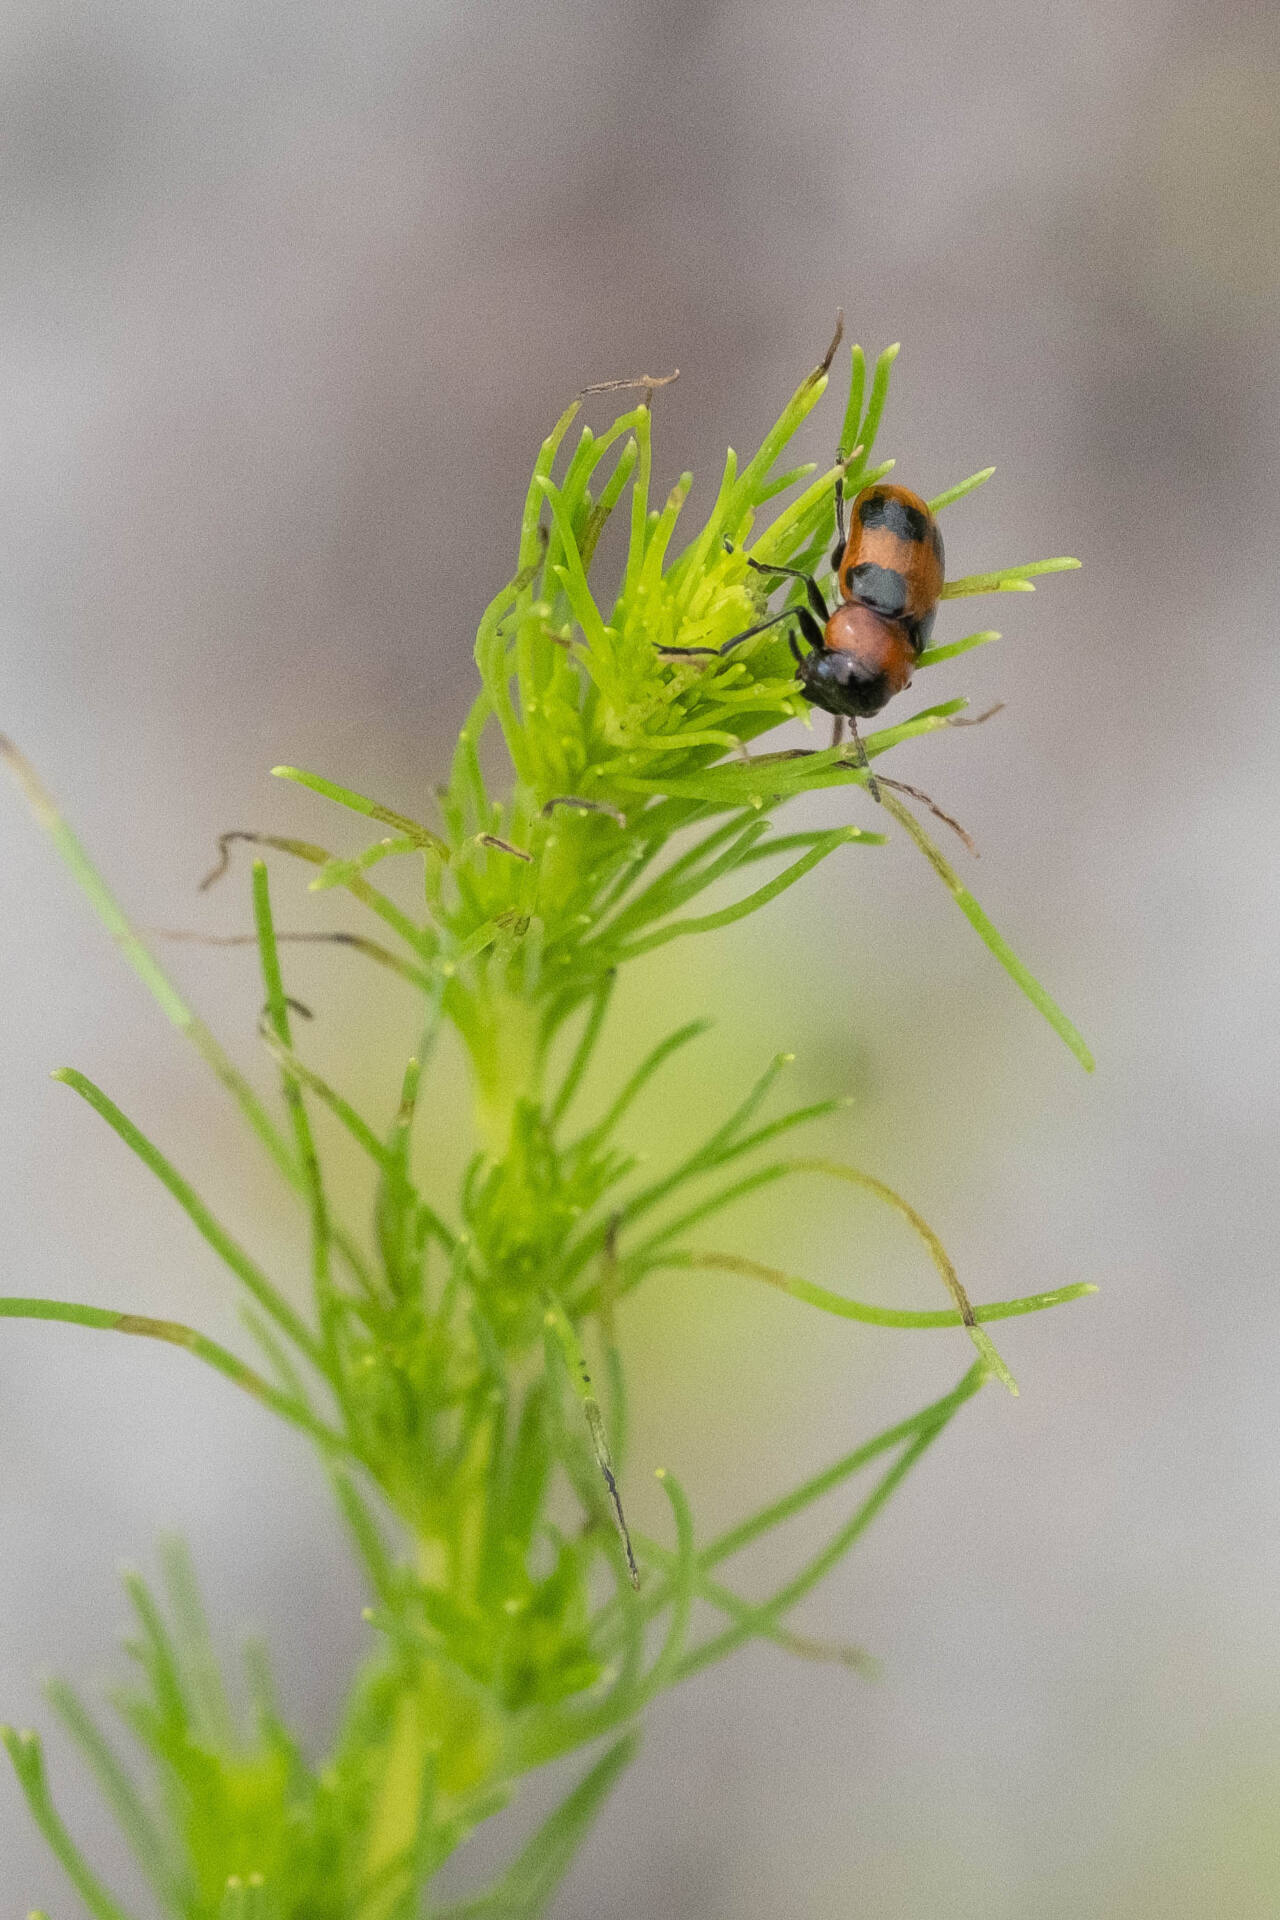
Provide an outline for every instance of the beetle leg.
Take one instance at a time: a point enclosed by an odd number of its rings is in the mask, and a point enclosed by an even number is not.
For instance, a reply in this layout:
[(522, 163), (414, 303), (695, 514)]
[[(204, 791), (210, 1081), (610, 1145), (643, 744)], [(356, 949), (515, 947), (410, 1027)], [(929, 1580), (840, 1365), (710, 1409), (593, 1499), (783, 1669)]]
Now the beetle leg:
[(878, 804), (883, 803), (879, 786), (875, 777), (871, 770), (865, 748), (857, 729), (856, 718), (849, 716), (850, 733), (856, 762), (867, 774), (867, 788), (871, 796)]
[(755, 625), (734, 637), (718, 649), (706, 648), (691, 648), (657, 647), (656, 651), (664, 658), (702, 657), (721, 657), (744, 641), (789, 618), (803, 616), (804, 610), (788, 608)]
[(809, 604), (824, 626), (829, 616), (829, 610), (814, 577), (796, 568), (762, 563), (748, 557), (747, 564), (756, 571), (769, 575), (778, 575), (801, 580), (805, 585)]
[(824, 607), (822, 624), (807, 608), (791, 608), (801, 632), (815, 653), (826, 650), (825, 633), (826, 611)]

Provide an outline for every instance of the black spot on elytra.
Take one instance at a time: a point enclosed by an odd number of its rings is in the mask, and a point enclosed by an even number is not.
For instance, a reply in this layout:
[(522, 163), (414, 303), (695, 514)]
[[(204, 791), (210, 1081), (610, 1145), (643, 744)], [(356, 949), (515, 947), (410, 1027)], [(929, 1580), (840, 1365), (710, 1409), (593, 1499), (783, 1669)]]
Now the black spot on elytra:
[(926, 538), (931, 522), (927, 513), (888, 494), (872, 491), (862, 502), (858, 509), (859, 520), (864, 529), (884, 528), (897, 537), (914, 542), (921, 542)]
[(907, 605), (909, 591), (907, 582), (902, 572), (865, 561), (851, 569), (846, 576), (846, 590), (849, 596), (883, 617), (891, 619), (901, 617)]

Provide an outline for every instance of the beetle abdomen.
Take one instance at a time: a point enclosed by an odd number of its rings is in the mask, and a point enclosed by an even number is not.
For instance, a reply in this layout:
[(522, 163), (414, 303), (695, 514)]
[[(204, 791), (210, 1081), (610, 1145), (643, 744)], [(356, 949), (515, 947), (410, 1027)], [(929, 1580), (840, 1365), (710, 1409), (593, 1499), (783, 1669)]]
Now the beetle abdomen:
[(944, 546), (937, 523), (923, 499), (905, 488), (882, 484), (867, 489), (851, 503), (848, 539), (837, 570), (840, 589), (847, 599), (859, 602), (883, 618), (899, 620), (907, 626), (917, 650), (924, 644), (924, 626), (934, 611), (944, 580)]

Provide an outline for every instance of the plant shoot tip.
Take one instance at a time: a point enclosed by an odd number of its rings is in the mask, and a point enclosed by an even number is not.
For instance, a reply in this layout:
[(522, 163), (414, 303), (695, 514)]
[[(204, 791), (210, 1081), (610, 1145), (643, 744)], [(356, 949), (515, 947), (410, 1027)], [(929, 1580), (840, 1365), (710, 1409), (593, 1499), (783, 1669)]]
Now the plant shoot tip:
[[(597, 1052), (621, 963), (677, 937), (714, 931), (758, 910), (847, 844), (887, 839), (847, 820), (793, 835), (771, 831), (775, 807), (853, 778), (879, 798), (875, 776), (812, 734), (815, 714), (779, 623), (816, 618), (839, 502), (892, 473), (876, 444), (898, 342), (868, 361), (855, 345), (835, 461), (781, 469), (780, 454), (820, 397), (844, 340), (842, 311), (824, 360), (801, 380), (757, 454), (729, 457), (709, 514), (681, 552), (670, 543), (693, 476), (682, 472), (660, 511), (651, 501), (650, 401), (675, 374), (595, 384), (567, 407), (543, 442), (520, 518), (514, 571), (483, 612), (474, 652), (482, 683), (435, 799), (442, 828), (288, 763), (269, 772), (373, 823), (379, 836), (350, 858), (274, 832), (221, 833), (211, 884), (248, 840), (262, 993), (258, 1029), (281, 1074), (269, 1107), (157, 964), (150, 930), (133, 926), (19, 749), (0, 733), (0, 760), (163, 1013), (209, 1064), (294, 1192), (310, 1235), (311, 1302), (304, 1313), (226, 1229), (175, 1165), (82, 1071), (51, 1070), (112, 1127), (246, 1292), (265, 1372), (187, 1324), (71, 1301), (0, 1297), (0, 1319), (48, 1320), (164, 1342), (211, 1367), (317, 1444), (368, 1577), (352, 1703), (386, 1703), (342, 1716), (340, 1744), (299, 1771), (286, 1805), (266, 1775), (261, 1852), (213, 1831), (225, 1791), (251, 1785), (202, 1614), (194, 1569), (175, 1543), (162, 1550), (158, 1586), (125, 1569), (139, 1673), (122, 1701), (154, 1764), (155, 1811), (145, 1808), (71, 1692), (55, 1683), (49, 1697), (101, 1779), (128, 1840), (173, 1884), (166, 1911), (186, 1899), (177, 1864), (200, 1849), (200, 1884), (238, 1920), (315, 1908), (302, 1889), (335, 1874), (335, 1836), (378, 1912), (418, 1910), (429, 1880), (468, 1829), (507, 1801), (522, 1773), (607, 1734), (612, 1744), (473, 1912), (540, 1910), (635, 1745), (637, 1718), (652, 1698), (752, 1638), (864, 1669), (858, 1650), (807, 1639), (705, 1572), (883, 1454), (876, 1482), (838, 1534), (780, 1591), (798, 1596), (851, 1547), (915, 1459), (988, 1378), (1018, 1390), (982, 1325), (1100, 1290), (1092, 1282), (974, 1308), (933, 1230), (885, 1184), (835, 1161), (786, 1159), (720, 1174), (791, 1128), (857, 1105), (858, 1096), (824, 1097), (749, 1126), (799, 1052), (776, 1052), (732, 1114), (682, 1159), (630, 1146), (620, 1122), (657, 1067), (713, 1023), (691, 1019), (663, 1039), (584, 1128), (571, 1103), (605, 1076)], [(620, 1494), (629, 1412), (614, 1312), (645, 1275), (666, 1265), (753, 1277), (838, 1318), (883, 1327), (945, 1328), (967, 1369), (956, 1388), (707, 1544), (701, 1542), (677, 1475), (653, 1468), (671, 1513), (672, 1546), (643, 1542), (644, 1587)], [(925, 1312), (873, 1306), (738, 1255), (686, 1250), (683, 1234), (769, 1182), (807, 1172), (842, 1178), (892, 1205), (922, 1239), (950, 1300)], [(294, 1053), (284, 941), (341, 941), (408, 978), (428, 1004), (413, 1057), (377, 1105), (377, 1124)], [(467, 1053), (479, 1137), (451, 1207), (420, 1179), (411, 1135), (432, 1050), (447, 1025)], [(1094, 1056), (968, 894), (896, 790), (939, 811), (920, 791), (882, 776), (884, 810), (913, 840), (992, 953), (1091, 1073)], [(342, 885), (400, 944), (395, 950), (355, 933), (277, 932), (268, 895), (266, 853), (301, 861), (311, 893)], [(46, 1839), (100, 1920), (124, 1920), (52, 1810), (39, 1735), (5, 1726), (0, 1740)], [(329, 1182), (329, 1123), (338, 1122), (378, 1176), (372, 1234), (347, 1217), (346, 1177)], [(1066, 556), (972, 575), (943, 587), (943, 597), (1032, 589), (1031, 577), (1081, 565)], [(794, 861), (717, 911), (688, 911), (705, 889), (789, 849)], [(601, 599), (591, 563), (612, 514), (631, 534), (620, 593)], [(609, 430), (567, 439), (582, 397), (638, 386)], [(426, 884), (411, 908), (372, 884), (368, 869), (407, 853)], [(875, 754), (951, 723), (965, 703), (953, 699), (875, 736)], [(747, 566), (812, 589), (769, 619)], [(186, 1729), (198, 1736), (201, 1801), (169, 1842), (159, 1823), (189, 1801)], [(817, 751), (755, 752), (758, 738), (797, 718)], [(248, 1676), (267, 1732), (271, 1678), (255, 1654)], [(970, 634), (918, 656), (927, 665), (1000, 636)], [(934, 513), (995, 473), (992, 466), (925, 503)], [(451, 1132), (465, 1128), (451, 1080), (439, 1100)], [(251, 1867), (287, 1848), (287, 1882)], [(580, 1511), (576, 1528), (557, 1525), (566, 1491)], [(700, 1618), (714, 1608), (728, 1621), (705, 1639)], [(499, 746), (516, 778), (490, 781)], [(697, 837), (671, 861), (666, 851), (687, 828)], [(773, 565), (749, 560), (754, 528)], [(772, 628), (766, 648), (732, 650)]]

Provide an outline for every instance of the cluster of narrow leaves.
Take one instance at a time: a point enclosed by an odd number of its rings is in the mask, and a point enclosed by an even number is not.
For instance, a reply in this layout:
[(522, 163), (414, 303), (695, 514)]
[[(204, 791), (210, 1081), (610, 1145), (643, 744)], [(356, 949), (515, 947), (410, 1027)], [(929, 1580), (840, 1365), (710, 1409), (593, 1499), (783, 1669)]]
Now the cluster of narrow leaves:
[[(113, 1702), (148, 1765), (141, 1785), (80, 1699), (59, 1683), (50, 1699), (80, 1746), (164, 1913), (186, 1920), (401, 1920), (420, 1912), (440, 1866), (535, 1766), (603, 1741), (594, 1762), (495, 1887), (432, 1913), (492, 1917), (541, 1913), (634, 1746), (644, 1709), (661, 1692), (754, 1637), (857, 1667), (858, 1650), (818, 1645), (790, 1627), (790, 1612), (849, 1548), (958, 1408), (993, 1374), (1013, 1386), (985, 1326), (1080, 1294), (1085, 1288), (973, 1306), (936, 1236), (912, 1206), (874, 1177), (827, 1159), (778, 1155), (780, 1138), (837, 1103), (770, 1113), (781, 1056), (679, 1164), (645, 1175), (625, 1146), (631, 1103), (702, 1024), (683, 1024), (639, 1063), (618, 1060), (605, 1110), (581, 1115), (586, 1069), (605, 1039), (613, 983), (626, 960), (757, 912), (829, 857), (886, 836), (845, 825), (788, 834), (772, 823), (784, 801), (818, 787), (868, 783), (867, 769), (838, 749), (751, 755), (748, 742), (805, 710), (776, 628), (714, 660), (664, 658), (660, 647), (716, 647), (759, 619), (764, 602), (748, 558), (821, 571), (832, 539), (835, 478), (854, 491), (889, 469), (871, 463), (894, 353), (883, 354), (869, 383), (857, 348), (837, 467), (778, 471), (787, 445), (827, 387), (826, 364), (804, 381), (751, 461), (732, 455), (701, 530), (671, 557), (690, 477), (650, 510), (650, 398), (561, 459), (578, 406), (569, 408), (541, 450), (527, 497), (513, 579), (482, 616), (476, 651), (481, 680), (432, 827), (298, 768), (275, 771), (390, 831), (354, 856), (279, 835), (226, 835), (216, 878), (244, 839), (256, 842), (251, 899), (265, 995), (258, 1037), (279, 1073), (275, 1112), (189, 1007), (134, 930), (29, 766), (5, 750), (30, 802), (131, 963), (218, 1076), (307, 1212), (312, 1252), (308, 1311), (215, 1218), (186, 1177), (103, 1091), (74, 1070), (61, 1074), (163, 1184), (239, 1285), (256, 1364), (179, 1323), (53, 1300), (0, 1299), (0, 1316), (54, 1319), (171, 1342), (218, 1370), (313, 1440), (368, 1576), (370, 1646), (328, 1753), (310, 1759), (287, 1729), (260, 1650), (249, 1656), (247, 1718), (231, 1706), (185, 1557), (168, 1552), (161, 1596), (132, 1579), (134, 1681)], [(955, 1389), (713, 1540), (699, 1538), (684, 1492), (664, 1473), (672, 1527), (666, 1543), (628, 1533), (625, 1517), (626, 1400), (613, 1320), (618, 1302), (660, 1268), (715, 1269), (766, 1283), (833, 1315), (885, 1326), (966, 1329), (978, 1353)], [(380, 1115), (369, 1115), (306, 1061), (282, 968), (266, 855), (310, 866), (312, 891), (344, 888), (380, 924), (346, 942), (421, 992), (422, 1038)], [(747, 1192), (802, 1177), (842, 1180), (896, 1210), (917, 1234), (950, 1303), (916, 1311), (884, 1309), (705, 1243), (703, 1230)], [(456, 1195), (430, 1191), (414, 1169), (414, 1119), (429, 1093), (432, 1045), (445, 1022), (463, 1038), (476, 1091), (477, 1149)], [(744, 1598), (726, 1564), (825, 1494), (858, 1487), (829, 1539), (763, 1600)], [(38, 1737), (7, 1732), (6, 1743), (33, 1814), (87, 1907), (101, 1920), (127, 1920), (55, 1812)], [(988, 921), (912, 811), (886, 791), (884, 812), (921, 848), (979, 934), (1086, 1066), (1083, 1041)], [(339, 1217), (313, 1123), (323, 1110), (369, 1161), (376, 1198), (367, 1223)], [(630, 518), (620, 590), (605, 604), (592, 580), (599, 537), (615, 513)], [(868, 736), (868, 758), (955, 721), (965, 702), (953, 699)], [(1030, 588), (1030, 576), (1075, 563), (1048, 561), (949, 583), (946, 596)], [(421, 911), (409, 913), (369, 876), (386, 859), (412, 862), (421, 878)], [(492, 792), (488, 732), (503, 742), (512, 779)], [(982, 631), (929, 651), (925, 665), (999, 636)], [(732, 903), (698, 911), (695, 902), (738, 876)], [(932, 503), (939, 511), (988, 477), (979, 473)], [(758, 534), (761, 508), (790, 496)]]

